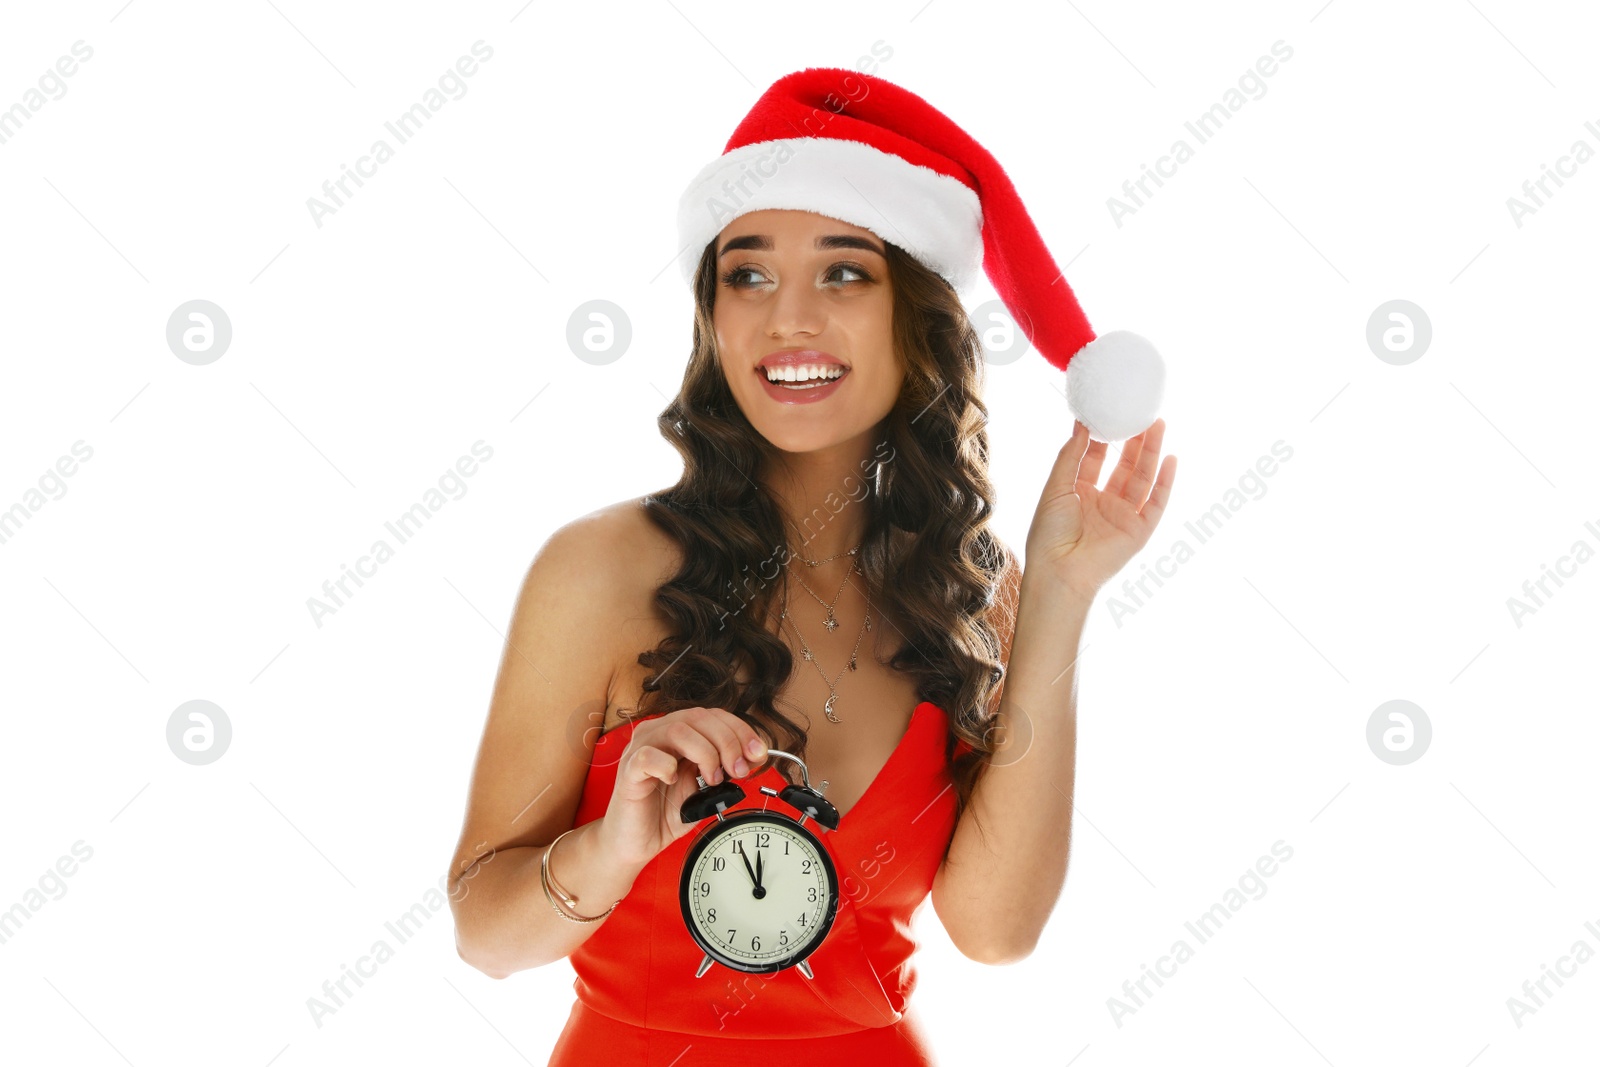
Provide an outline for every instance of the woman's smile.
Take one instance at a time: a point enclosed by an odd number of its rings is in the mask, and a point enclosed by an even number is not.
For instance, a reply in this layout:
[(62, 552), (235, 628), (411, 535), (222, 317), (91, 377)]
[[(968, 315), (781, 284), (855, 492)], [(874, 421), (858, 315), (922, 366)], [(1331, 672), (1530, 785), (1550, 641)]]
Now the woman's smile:
[(817, 378), (802, 382), (798, 381), (770, 380), (766, 372), (758, 367), (756, 371), (763, 388), (771, 398), (781, 403), (798, 404), (818, 402), (836, 394), (848, 376), (848, 371), (831, 379)]
[(813, 349), (789, 349), (771, 353), (760, 361), (754, 369), (764, 385), (769, 396), (781, 403), (807, 403), (822, 400), (836, 392), (838, 384), (849, 374), (850, 368), (831, 354)]

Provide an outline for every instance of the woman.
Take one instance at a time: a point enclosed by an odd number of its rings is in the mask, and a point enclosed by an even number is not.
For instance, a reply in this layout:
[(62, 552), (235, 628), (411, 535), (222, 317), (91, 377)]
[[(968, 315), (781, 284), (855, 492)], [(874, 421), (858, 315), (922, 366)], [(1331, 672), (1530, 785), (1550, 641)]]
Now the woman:
[[(660, 431), (684, 455), (685, 473), (673, 488), (603, 509), (559, 528), (533, 560), (516, 609), (475, 769), (465, 824), (451, 869), (459, 954), (495, 978), (569, 957), (579, 993), (551, 1064), (748, 1064), (753, 1054), (825, 1055), (835, 1067), (936, 1063), (909, 998), (916, 983), (909, 920), (928, 898), (955, 945), (972, 960), (1001, 965), (1031, 953), (1065, 880), (1075, 746), (1074, 661), (1092, 596), (1150, 538), (1175, 482), (1175, 456), (1160, 462), (1163, 422), (1097, 403), (1068, 377), (1077, 420), (1050, 473), (1026, 540), (1027, 573), (992, 533), (981, 349), (953, 285), (976, 240), (988, 240), (984, 266), (1041, 351), (1064, 342), (1071, 361), (1109, 354), (1137, 364), (1128, 341), (1094, 339), (1065, 286), (1020, 278), (1048, 269), (1002, 174), (981, 173), (963, 194), (904, 167), (914, 131), (964, 155), (964, 174), (993, 164), (976, 144), (940, 135), (942, 116), (904, 90), (854, 72), (809, 70), (778, 81), (683, 200), (696, 308), (693, 352), (679, 393), (659, 418)], [(834, 925), (806, 964), (770, 974), (707, 970), (678, 908), (678, 880), (693, 830), (678, 813), (700, 784), (739, 780), (753, 808), (801, 775), (790, 761), (768, 760), (769, 747), (798, 756), (842, 818), (824, 837), (842, 879)], [(1144, 418), (1103, 489), (1097, 487), (1108, 446), (1081, 421), (1087, 410), (1103, 426)], [(868, 212), (839, 198), (839, 180), (880, 200)], [(889, 162), (859, 152), (867, 133), (892, 146)], [(947, 229), (967, 205), (979, 208), (956, 240)], [(800, 108), (831, 108), (824, 124)]]

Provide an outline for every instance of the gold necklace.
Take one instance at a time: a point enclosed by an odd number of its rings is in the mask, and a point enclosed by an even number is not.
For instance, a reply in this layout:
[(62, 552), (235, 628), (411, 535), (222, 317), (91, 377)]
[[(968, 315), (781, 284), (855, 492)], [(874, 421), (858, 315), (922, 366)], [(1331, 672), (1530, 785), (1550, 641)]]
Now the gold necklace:
[[(823, 710), (826, 717), (830, 722), (837, 723), (842, 721), (833, 714), (833, 707), (837, 699), (836, 685), (846, 669), (853, 671), (857, 669), (857, 654), (864, 633), (871, 630), (870, 609), (864, 614), (862, 630), (858, 634), (847, 668), (842, 668), (834, 680), (830, 682), (800, 633), (796, 624), (788, 615), (787, 608), (788, 584), (784, 585), (784, 607), (780, 617), (780, 624), (787, 619), (802, 647), (802, 657), (812, 663), (830, 689), (830, 695), (825, 702)], [(846, 574), (846, 581), (856, 568), (852, 560), (851, 570)], [(829, 606), (830, 617), (833, 609)]]
[(860, 546), (859, 545), (846, 552), (837, 553), (822, 560), (814, 560), (806, 558), (803, 554), (797, 553), (793, 554), (807, 565), (814, 568), (828, 562), (846, 555), (855, 555)]
[[(834, 607), (851, 573), (855, 573), (856, 567), (853, 559), (850, 567), (847, 571), (841, 584), (835, 595), (832, 602), (825, 603), (798, 575), (794, 575), (802, 586), (817, 602), (826, 608), (826, 617), (824, 623), (825, 628), (831, 633), (839, 624), (834, 613)], [(860, 546), (828, 558), (831, 559), (846, 555), (854, 557)]]
[[(859, 544), (846, 552), (837, 553), (822, 560), (813, 560), (796, 551), (791, 554), (813, 568), (846, 555), (854, 556), (861, 546)], [(791, 521), (791, 528), (795, 528)]]

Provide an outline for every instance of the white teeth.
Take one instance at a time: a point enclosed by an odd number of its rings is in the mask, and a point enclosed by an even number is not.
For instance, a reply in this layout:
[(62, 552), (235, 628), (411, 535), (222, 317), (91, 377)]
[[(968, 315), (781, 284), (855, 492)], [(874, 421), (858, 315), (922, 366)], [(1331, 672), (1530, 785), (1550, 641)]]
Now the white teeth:
[(768, 380), (772, 382), (802, 382), (815, 379), (822, 380), (833, 380), (843, 375), (844, 368), (837, 365), (818, 365), (785, 366), (766, 368)]

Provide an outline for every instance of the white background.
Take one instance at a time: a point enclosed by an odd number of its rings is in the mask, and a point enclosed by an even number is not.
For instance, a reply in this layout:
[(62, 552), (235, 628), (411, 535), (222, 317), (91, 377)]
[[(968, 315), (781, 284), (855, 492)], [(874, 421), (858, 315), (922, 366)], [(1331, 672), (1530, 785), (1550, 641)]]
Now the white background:
[[(0, 108), (13, 106), (81, 39), (94, 54), (1, 148), (0, 510), (21, 503), (78, 440), (94, 453), (0, 548), (3, 743), (0, 906), (45, 901), (0, 948), (0, 1059), (88, 1064), (543, 1063), (573, 999), (566, 962), (494, 982), (457, 960), (445, 910), (319, 1027), (306, 1006), (447, 871), (510, 606), (531, 556), (554, 528), (597, 507), (671, 484), (678, 462), (654, 426), (688, 356), (691, 301), (670, 263), (676, 196), (771, 80), (806, 65), (852, 66), (880, 40), (893, 51), (877, 72), (925, 96), (984, 142), (1008, 168), (1096, 328), (1140, 331), (1168, 357), (1167, 446), (1181, 457), (1171, 508), (1130, 577), (1186, 539), (1196, 553), (1130, 616), (1096, 603), (1082, 665), (1077, 807), (1068, 885), (1036, 953), (1006, 969), (965, 961), (924, 908), (918, 1006), (943, 1063), (1142, 1064), (1165, 1062), (1523, 1064), (1592, 1058), (1600, 962), (1587, 962), (1518, 1027), (1506, 1002), (1580, 941), (1600, 952), (1600, 869), (1594, 854), (1595, 646), (1600, 560), (1586, 563), (1518, 626), (1506, 602), (1580, 541), (1600, 549), (1592, 417), (1599, 160), (1586, 163), (1517, 227), (1506, 201), (1600, 125), (1592, 8), (1496, 1), (1181, 4), (907, 2), (795, 8), (700, 3), (404, 5), (116, 1), (7, 7), (0, 35)], [(1070, 427), (1057, 374), (1032, 352), (988, 374), (998, 534), (1020, 551), (1045, 473)], [(494, 457), (320, 628), (305, 605), (481, 439)], [(343, 207), (316, 226), (306, 205), (481, 38), (494, 55)], [(1294, 56), (1120, 228), (1106, 201), (1156, 159), (1282, 39)], [(167, 317), (191, 299), (215, 301), (232, 321), (232, 346), (206, 367), (180, 362), (165, 343)], [(633, 324), (624, 358), (595, 367), (567, 349), (567, 317), (587, 299), (615, 301)], [(192, 767), (167, 748), (168, 717), (193, 698), (217, 702), (234, 730), (222, 759)], [(1391, 366), (1367, 346), (1368, 316), (1392, 298), (1424, 308), (1434, 336), (1420, 360)], [(1390, 766), (1368, 749), (1367, 720), (1392, 698), (1424, 708), (1433, 742), (1415, 763)], [(1294, 853), (1205, 945), (1185, 930), (1281, 839)], [(1184, 531), (1281, 440), (1294, 453), (1205, 545)], [(1196, 954), (1119, 1026), (1107, 1002), (1182, 937)], [(81, 839), (93, 856), (57, 883), (46, 874)]]

